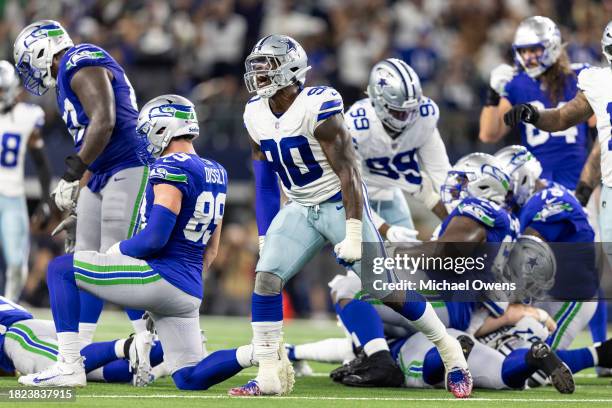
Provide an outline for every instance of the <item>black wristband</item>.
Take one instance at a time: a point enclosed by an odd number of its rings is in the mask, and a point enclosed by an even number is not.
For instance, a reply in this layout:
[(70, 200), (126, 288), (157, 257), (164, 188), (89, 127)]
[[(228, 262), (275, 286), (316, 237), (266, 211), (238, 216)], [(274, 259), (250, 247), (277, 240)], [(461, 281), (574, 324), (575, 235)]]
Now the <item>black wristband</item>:
[(78, 155), (74, 154), (69, 156), (65, 160), (66, 168), (65, 172), (62, 177), (62, 179), (71, 182), (81, 179), (88, 167), (81, 159)]
[(584, 182), (580, 181), (577, 186), (575, 191), (575, 195), (576, 197), (583, 207), (586, 206), (592, 193), (594, 189)]
[(536, 124), (540, 116), (539, 112), (537, 108), (530, 104), (524, 104), (525, 108), (522, 119), (525, 123)]
[(485, 102), (485, 106), (498, 106), (500, 101), (500, 96), (493, 88), (489, 87), (487, 91)]

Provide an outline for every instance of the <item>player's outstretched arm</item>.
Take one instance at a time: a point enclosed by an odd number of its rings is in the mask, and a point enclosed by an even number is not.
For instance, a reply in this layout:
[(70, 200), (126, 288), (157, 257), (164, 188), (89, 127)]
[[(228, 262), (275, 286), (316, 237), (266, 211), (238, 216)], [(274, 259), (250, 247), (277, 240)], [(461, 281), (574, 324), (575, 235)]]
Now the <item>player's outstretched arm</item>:
[(509, 112), (504, 115), (504, 121), (507, 126), (514, 127), (520, 122), (530, 123), (540, 129), (551, 132), (561, 131), (586, 121), (593, 115), (593, 111), (586, 97), (582, 91), (578, 91), (575, 97), (567, 103), (555, 109), (551, 109), (539, 110), (530, 104), (522, 104), (514, 106)]
[(82, 68), (74, 74), (70, 84), (72, 89), (77, 96), (89, 120), (89, 124), (85, 132), (83, 145), (78, 155), (83, 163), (90, 164), (103, 152), (111, 137), (115, 124), (116, 117), (115, 98), (111, 83), (112, 75), (108, 70), (102, 67), (91, 66)]
[(320, 144), (327, 159), (333, 170), (339, 177), (341, 184), (342, 196), (347, 220), (353, 219), (358, 220), (362, 220), (362, 215), (364, 199), (362, 191), (362, 183), (358, 167), (359, 162), (352, 144), (352, 140), (344, 124), (342, 115), (337, 114), (332, 116), (316, 128), (314, 135)]
[(506, 124), (505, 126), (503, 118), (505, 114), (513, 108), (507, 98), (502, 97), (497, 105), (490, 105), (483, 107), (480, 117), (479, 126), (479, 138), (482, 142), (489, 143), (495, 143), (499, 141), (507, 134), (510, 129)]

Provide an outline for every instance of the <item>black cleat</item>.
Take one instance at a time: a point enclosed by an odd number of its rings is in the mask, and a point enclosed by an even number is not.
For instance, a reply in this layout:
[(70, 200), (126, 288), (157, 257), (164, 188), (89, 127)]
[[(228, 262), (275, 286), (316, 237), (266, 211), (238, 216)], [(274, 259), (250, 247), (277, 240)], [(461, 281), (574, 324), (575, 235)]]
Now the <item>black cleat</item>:
[(381, 350), (361, 360), (360, 364), (353, 365), (351, 372), (342, 379), (342, 383), (349, 386), (364, 387), (401, 387), (404, 383), (404, 375), (402, 371), (393, 359), (388, 350)]
[[(595, 350), (597, 354), (598, 360), (598, 367), (605, 368), (609, 369), (612, 368), (612, 339), (609, 339), (601, 343), (595, 345)], [(601, 370), (604, 372), (607, 370)]]
[(536, 341), (531, 347), (526, 357), (526, 362), (531, 366), (536, 367), (544, 372), (550, 379), (552, 385), (561, 393), (566, 394), (572, 394), (575, 390), (575, 384), (573, 376), (569, 368), (556, 354), (547, 344), (541, 341)]
[(367, 357), (364, 351), (361, 348), (357, 353), (356, 358), (345, 364), (335, 369), (330, 372), (330, 378), (335, 382), (342, 383), (342, 379), (348, 375), (352, 372), (353, 367), (358, 366), (362, 363), (363, 360)]
[(466, 362), (474, 346), (474, 340), (470, 337), (465, 335), (461, 335), (457, 337), (457, 339), (461, 346)]

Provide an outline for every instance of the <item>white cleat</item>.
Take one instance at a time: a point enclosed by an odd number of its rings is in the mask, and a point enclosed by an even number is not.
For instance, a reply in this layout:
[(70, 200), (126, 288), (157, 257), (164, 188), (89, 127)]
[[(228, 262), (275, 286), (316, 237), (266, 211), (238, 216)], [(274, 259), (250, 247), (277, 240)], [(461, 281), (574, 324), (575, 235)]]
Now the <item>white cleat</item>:
[(135, 335), (129, 349), (129, 356), (130, 370), (132, 373), (132, 384), (137, 387), (143, 387), (153, 382), (154, 377), (151, 373), (152, 369), (150, 362), (150, 352), (153, 345), (154, 334), (148, 331), (144, 331)]
[(18, 382), (23, 385), (37, 387), (83, 387), (87, 384), (85, 371), (82, 357), (72, 363), (67, 363), (60, 358), (55, 364), (40, 372), (21, 376), (18, 378)]
[(295, 381), (295, 374), (293, 365), (289, 359), (287, 353), (284, 343), (281, 341), (279, 344), (279, 353), (281, 368), (280, 373), (281, 391), (280, 395), (287, 395), (292, 392)]
[(282, 395), (283, 387), (281, 379), (283, 369), (281, 360), (273, 359), (275, 360), (263, 360), (259, 362), (259, 367), (258, 374), (255, 380), (259, 386), (260, 395)]

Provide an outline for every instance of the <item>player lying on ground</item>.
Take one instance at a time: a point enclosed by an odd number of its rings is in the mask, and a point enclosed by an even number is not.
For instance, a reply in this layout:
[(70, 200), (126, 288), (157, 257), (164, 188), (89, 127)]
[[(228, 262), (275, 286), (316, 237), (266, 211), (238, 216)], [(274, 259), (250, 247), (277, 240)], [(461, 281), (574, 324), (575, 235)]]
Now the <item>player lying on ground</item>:
[[(247, 102), (244, 115), (245, 125), (251, 139), (256, 189), (256, 211), (260, 240), (260, 259), (257, 265), (252, 305), (253, 344), (259, 368), (257, 377), (243, 386), (230, 390), (230, 394), (243, 396), (285, 394), (291, 391), (293, 384), (293, 371), (282, 346), (282, 289), (285, 283), (328, 242), (334, 245), (338, 259), (352, 266), (356, 273), (361, 273), (361, 242), (381, 242), (380, 251), (384, 252), (381, 239), (370, 217), (366, 195), (363, 191), (357, 160), (343, 117), (342, 97), (332, 88), (321, 86), (304, 88), (306, 72), (310, 69), (304, 49), (292, 37), (272, 35), (259, 40), (246, 60), (245, 80), (248, 91), (259, 94)], [(471, 381), (460, 345), (446, 330), (424, 298), (415, 292), (404, 293), (394, 292), (380, 295), (427, 335), (439, 349), (446, 368), (453, 380), (448, 388), (458, 397), (470, 396)], [(278, 179), (291, 202), (280, 209)], [(387, 279), (393, 279), (390, 270)]]

